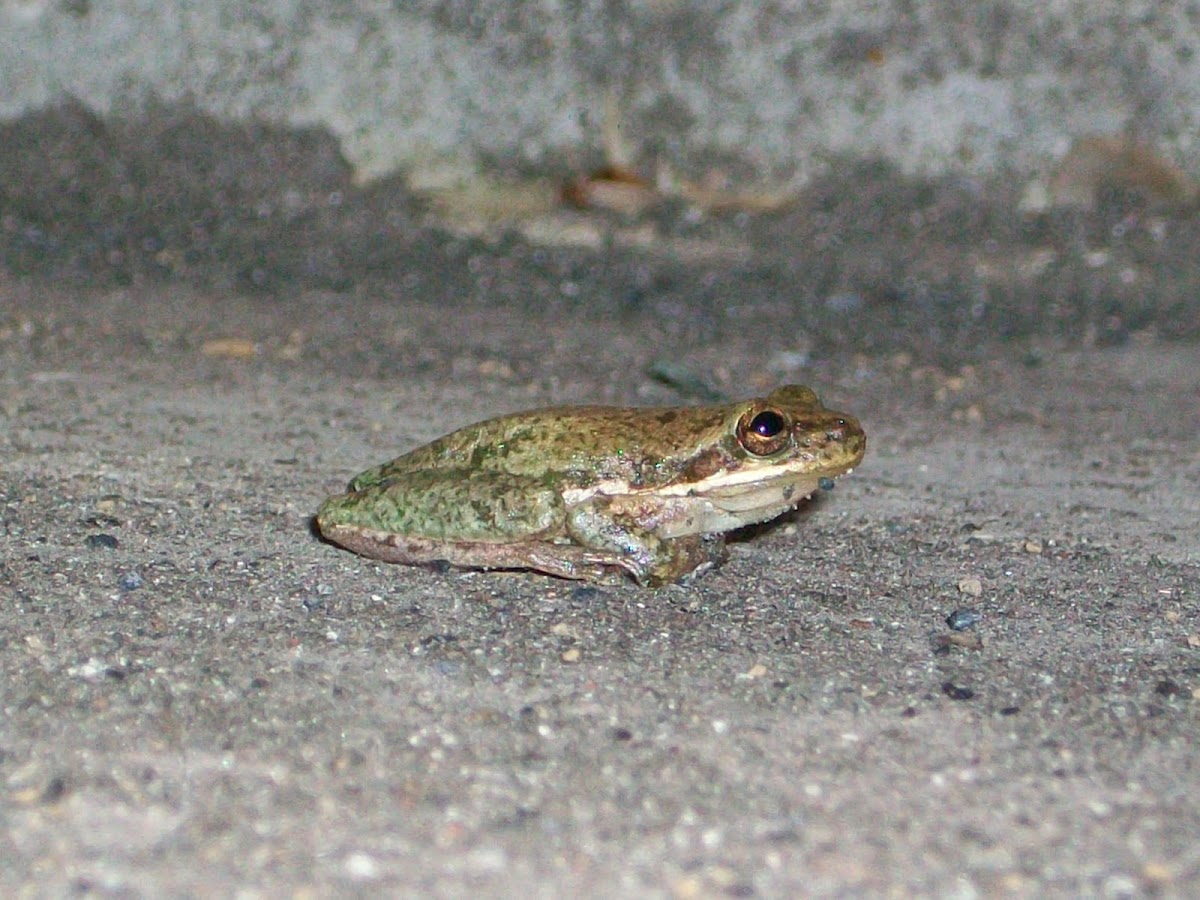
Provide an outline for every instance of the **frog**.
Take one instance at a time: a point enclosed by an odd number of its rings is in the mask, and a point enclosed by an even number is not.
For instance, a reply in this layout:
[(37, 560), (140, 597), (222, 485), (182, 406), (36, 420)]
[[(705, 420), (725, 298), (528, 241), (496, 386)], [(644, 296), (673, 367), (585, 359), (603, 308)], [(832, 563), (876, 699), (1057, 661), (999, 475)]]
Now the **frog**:
[(695, 576), (726, 561), (726, 536), (737, 529), (775, 519), (858, 466), (866, 450), (865, 431), (854, 416), (826, 408), (812, 389), (790, 383), (759, 397), (723, 404), (657, 407), (555, 406), (498, 416), (463, 427), (354, 477), (345, 492), (327, 498), (316, 513), (315, 524), (323, 539), (368, 558), (402, 564), (442, 564), (473, 569), (528, 570), (565, 579), (600, 582), (628, 579), (653, 588)]

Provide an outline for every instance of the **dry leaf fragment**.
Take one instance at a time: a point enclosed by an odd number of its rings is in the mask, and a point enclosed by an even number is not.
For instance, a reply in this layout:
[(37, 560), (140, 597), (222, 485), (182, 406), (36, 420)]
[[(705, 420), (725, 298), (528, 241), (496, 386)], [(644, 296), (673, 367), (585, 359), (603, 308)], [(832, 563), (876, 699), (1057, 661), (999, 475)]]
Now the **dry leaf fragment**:
[(213, 357), (236, 359), (251, 359), (257, 354), (257, 346), (254, 341), (243, 338), (217, 338), (205, 341), (201, 346), (200, 351), (202, 355)]
[(1142, 193), (1152, 203), (1175, 205), (1190, 203), (1197, 197), (1197, 185), (1178, 167), (1148, 143), (1128, 135), (1094, 135), (1077, 139), (1057, 167), (1049, 186), (1049, 199), (1052, 206), (1080, 206), (1091, 209), (1096, 206), (1101, 191), (1106, 188)]
[(603, 209), (633, 217), (660, 203), (663, 198), (648, 181), (631, 169), (621, 166), (606, 166), (589, 175), (572, 179), (562, 188), (562, 197), (565, 202), (582, 209)]

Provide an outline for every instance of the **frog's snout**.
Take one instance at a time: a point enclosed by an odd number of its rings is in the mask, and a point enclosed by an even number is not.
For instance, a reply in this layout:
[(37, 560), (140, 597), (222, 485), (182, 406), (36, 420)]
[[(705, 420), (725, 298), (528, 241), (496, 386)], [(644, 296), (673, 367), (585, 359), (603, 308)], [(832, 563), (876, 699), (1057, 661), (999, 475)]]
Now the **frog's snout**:
[(797, 432), (803, 435), (805, 440), (810, 443), (844, 443), (862, 438), (863, 434), (861, 426), (856, 418), (846, 415), (838, 415), (831, 418), (821, 418), (812, 420), (808, 422), (798, 422)]
[(842, 440), (863, 440), (864, 433), (860, 423), (856, 418), (849, 416), (841, 416), (836, 421), (836, 427), (832, 431)]
[(865, 450), (865, 437), (862, 427), (856, 418), (848, 415), (838, 414), (831, 417), (813, 422), (800, 438), (801, 445), (813, 452), (823, 455), (861, 458)]

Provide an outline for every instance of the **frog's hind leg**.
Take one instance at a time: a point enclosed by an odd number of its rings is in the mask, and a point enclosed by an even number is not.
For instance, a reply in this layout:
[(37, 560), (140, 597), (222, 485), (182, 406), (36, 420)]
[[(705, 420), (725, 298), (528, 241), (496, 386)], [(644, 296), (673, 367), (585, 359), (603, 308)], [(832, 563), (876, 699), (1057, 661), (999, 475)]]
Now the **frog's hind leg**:
[(534, 480), (504, 473), (457, 470), (429, 470), (374, 484), (325, 500), (315, 519), (323, 537), (363, 556), (394, 563), (415, 564), (442, 562), (477, 568), (533, 569), (566, 578), (595, 578), (623, 561), (603, 552), (591, 551), (564, 541), (565, 508), (560, 494)]
[(464, 549), (458, 560), (454, 558), (456, 548), (443, 548), (448, 551), (442, 555), (453, 564), (485, 569), (531, 570), (566, 579), (602, 582), (621, 582), (625, 572), (632, 575), (627, 560), (615, 554), (600, 552), (572, 544), (547, 541), (529, 541), (518, 543), (496, 544), (476, 544)]
[(528, 541), (504, 543), (443, 541), (360, 528), (325, 524), (320, 527), (325, 538), (360, 555), (385, 562), (414, 565), (444, 563), (467, 568), (506, 570), (532, 570), (567, 579), (597, 581), (619, 580), (621, 571), (628, 568), (627, 561), (619, 557), (568, 544), (558, 544), (546, 541)]
[(341, 544), (336, 535), (343, 536), (355, 531), (392, 535), (421, 541), (471, 544), (476, 542), (497, 543), (525, 541), (561, 532), (566, 515), (562, 498), (554, 491), (528, 478), (503, 473), (449, 469), (414, 472), (326, 499), (316, 516), (318, 527), (324, 536)]

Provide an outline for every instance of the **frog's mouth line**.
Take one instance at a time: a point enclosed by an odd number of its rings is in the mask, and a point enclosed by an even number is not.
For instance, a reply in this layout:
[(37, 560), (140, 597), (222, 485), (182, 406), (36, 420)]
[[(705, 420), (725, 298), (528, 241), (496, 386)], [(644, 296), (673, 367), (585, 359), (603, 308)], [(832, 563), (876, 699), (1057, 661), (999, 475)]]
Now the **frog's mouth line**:
[(853, 464), (819, 467), (816, 471), (794, 472), (746, 468), (733, 473), (720, 473), (695, 482), (686, 482), (644, 489), (631, 489), (625, 482), (615, 481), (601, 482), (582, 489), (563, 491), (564, 500), (570, 505), (584, 502), (594, 495), (609, 496), (650, 495), (662, 497), (696, 497), (708, 499), (756, 494), (762, 491), (777, 492), (790, 486), (796, 501), (816, 490), (824, 479), (835, 480), (854, 471), (857, 460)]
[[(671, 485), (658, 489), (655, 493), (670, 496), (698, 496), (710, 498), (745, 493), (754, 493), (761, 489), (774, 491), (791, 484), (796, 494), (809, 493), (818, 487), (822, 479), (836, 479), (853, 471), (854, 463), (840, 465), (819, 465), (808, 471), (798, 471), (746, 468), (730, 473), (719, 473), (696, 482)], [(802, 484), (810, 486), (801, 490)]]

